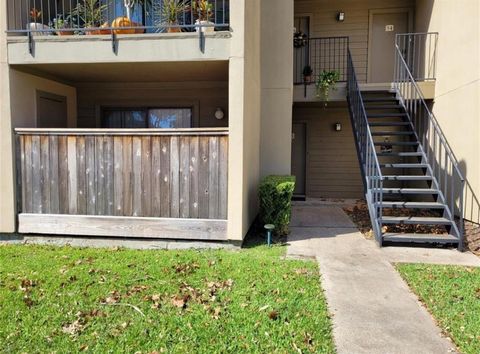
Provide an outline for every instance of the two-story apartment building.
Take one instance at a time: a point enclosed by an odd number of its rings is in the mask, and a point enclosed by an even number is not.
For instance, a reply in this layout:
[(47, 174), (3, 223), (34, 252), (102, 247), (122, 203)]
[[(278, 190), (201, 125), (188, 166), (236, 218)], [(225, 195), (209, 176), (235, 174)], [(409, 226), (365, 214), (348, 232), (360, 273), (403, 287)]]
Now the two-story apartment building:
[[(27, 1), (0, 0), (0, 70), (1, 74), (0, 109), (1, 164), (0, 185), (0, 232), (13, 233), (194, 240), (241, 243), (257, 213), (257, 189), (260, 178), (268, 174), (294, 174), (297, 178), (296, 195), (300, 198), (367, 198), (378, 242), (399, 240), (461, 243), (462, 228), (457, 217), (478, 221), (478, 204), (473, 196), (480, 192), (478, 81), (479, 69), (478, 22), (479, 6), (476, 1), (430, 0), (389, 1), (381, 0), (279, 0), (137, 1), (129, 7), (121, 0)], [(386, 234), (383, 225), (413, 223), (446, 225), (445, 236)], [(387, 209), (434, 210), (428, 218), (384, 216)], [(337, 75), (337, 83), (326, 95), (314, 85), (327, 74)], [(308, 66), (312, 75), (304, 75)]]

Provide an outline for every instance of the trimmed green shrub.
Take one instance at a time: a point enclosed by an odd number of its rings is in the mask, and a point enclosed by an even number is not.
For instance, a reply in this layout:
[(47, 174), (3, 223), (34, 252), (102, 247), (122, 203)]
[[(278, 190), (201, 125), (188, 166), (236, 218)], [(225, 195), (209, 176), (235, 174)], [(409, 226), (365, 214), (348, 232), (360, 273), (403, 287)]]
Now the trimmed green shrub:
[(289, 231), (288, 227), (289, 227), (291, 216), (291, 201), (295, 185), (295, 176), (267, 176), (262, 181), (259, 188), (260, 208), (260, 219), (263, 224), (271, 224), (275, 225), (275, 234), (281, 236), (287, 235)]

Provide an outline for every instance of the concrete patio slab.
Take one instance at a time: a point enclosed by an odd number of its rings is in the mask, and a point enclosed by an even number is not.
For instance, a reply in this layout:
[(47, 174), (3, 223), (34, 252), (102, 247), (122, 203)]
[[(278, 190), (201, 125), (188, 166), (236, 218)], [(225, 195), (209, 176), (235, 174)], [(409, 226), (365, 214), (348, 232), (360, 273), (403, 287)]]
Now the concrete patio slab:
[[(287, 255), (315, 257), (319, 263), (322, 280), (330, 312), (333, 316), (333, 332), (338, 352), (351, 354), (370, 353), (394, 354), (411, 353), (451, 353), (456, 351), (450, 339), (444, 337), (427, 310), (421, 305), (397, 272), (384, 251), (376, 246), (374, 242), (365, 239), (351, 223), (348, 218), (338, 206), (317, 206), (311, 207), (295, 206), (293, 215), (295, 219), (288, 242)], [(322, 227), (317, 220), (328, 218), (327, 227)]]

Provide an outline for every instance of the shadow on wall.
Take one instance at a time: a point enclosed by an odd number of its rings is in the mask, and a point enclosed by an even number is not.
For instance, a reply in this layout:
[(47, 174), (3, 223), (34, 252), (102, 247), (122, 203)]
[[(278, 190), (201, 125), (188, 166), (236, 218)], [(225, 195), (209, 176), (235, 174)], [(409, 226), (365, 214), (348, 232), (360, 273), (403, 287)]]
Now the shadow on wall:
[[(475, 194), (472, 187), (467, 179), (465, 183), (464, 200), (464, 206), (465, 214), (464, 218), (467, 220), (480, 225), (480, 202), (478, 198)], [(463, 160), (459, 162), (459, 167), (462, 172), (467, 176), (467, 167), (466, 162)]]

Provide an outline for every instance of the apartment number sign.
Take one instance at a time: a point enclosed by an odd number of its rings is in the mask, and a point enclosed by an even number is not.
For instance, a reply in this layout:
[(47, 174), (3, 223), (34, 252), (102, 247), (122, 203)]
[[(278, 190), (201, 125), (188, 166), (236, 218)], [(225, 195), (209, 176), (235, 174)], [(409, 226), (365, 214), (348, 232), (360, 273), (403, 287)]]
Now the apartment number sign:
[(394, 25), (386, 25), (385, 28), (385, 32), (393, 32), (394, 30)]

